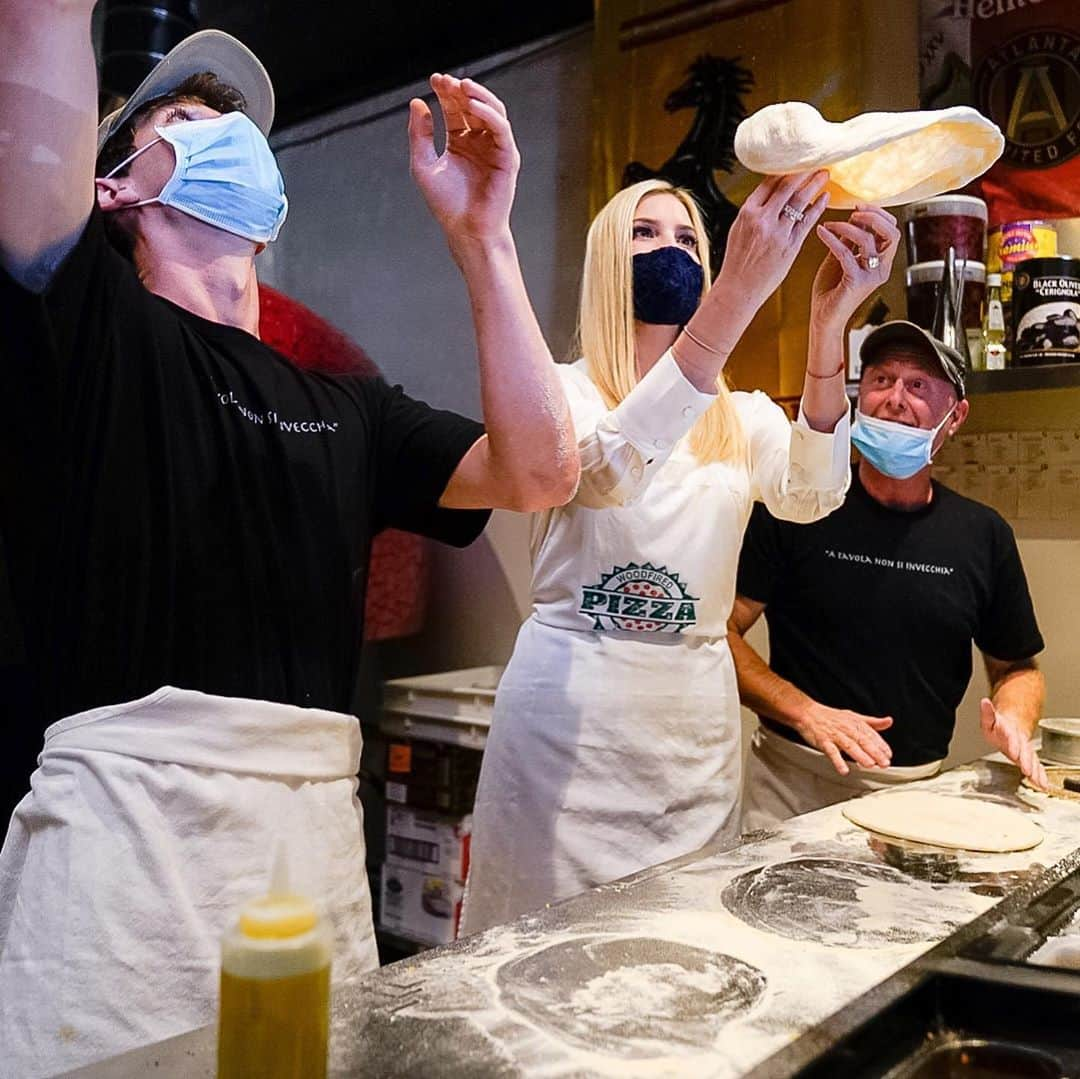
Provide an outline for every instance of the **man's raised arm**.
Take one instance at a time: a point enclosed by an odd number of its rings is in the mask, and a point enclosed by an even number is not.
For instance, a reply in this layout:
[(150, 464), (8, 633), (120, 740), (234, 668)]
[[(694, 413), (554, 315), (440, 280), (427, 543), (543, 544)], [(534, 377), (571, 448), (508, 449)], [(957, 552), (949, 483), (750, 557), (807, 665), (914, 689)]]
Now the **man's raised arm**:
[(477, 83), (439, 74), (431, 78), (446, 125), (446, 149), (439, 155), (433, 140), (433, 118), (428, 106), (416, 98), (410, 105), (410, 141), (412, 174), (443, 231), (468, 288), (477, 338), (483, 415), (487, 431), (460, 460), (439, 502), (445, 508), (501, 508), (529, 512), (564, 504), (572, 498), (578, 482), (579, 458), (573, 427), (560, 380), (525, 289), (510, 228), (510, 215), (520, 160), (504, 105), (491, 91)]
[(90, 30), (93, 0), (0, 0), (0, 263), (17, 281), (38, 292), (44, 289), (59, 263), (76, 241), (92, 207), (97, 118), (97, 80)]

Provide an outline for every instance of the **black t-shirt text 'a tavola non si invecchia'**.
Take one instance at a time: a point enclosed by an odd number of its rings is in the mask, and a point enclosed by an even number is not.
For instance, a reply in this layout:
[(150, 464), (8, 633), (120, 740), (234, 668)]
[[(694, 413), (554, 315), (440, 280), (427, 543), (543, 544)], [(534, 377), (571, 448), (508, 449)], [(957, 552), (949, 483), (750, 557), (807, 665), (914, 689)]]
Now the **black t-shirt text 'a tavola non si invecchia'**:
[[(770, 668), (821, 704), (873, 716), (892, 716), (894, 725), (880, 732), (893, 750), (892, 765), (902, 766), (923, 764), (946, 757), (958, 707), (972, 676), (972, 642), (984, 653), (1004, 661), (1028, 659), (1044, 648), (1012, 528), (993, 509), (962, 496), (935, 481), (930, 503), (914, 512), (891, 509), (875, 501), (860, 484), (856, 470), (845, 503), (828, 517), (807, 526), (776, 521), (759, 504), (752, 515), (741, 552), (737, 587), (739, 594), (766, 604)], [(791, 727), (763, 718), (769, 728), (795, 741), (803, 741)]]
[(347, 711), (358, 661), (368, 553), (374, 533), (391, 526), (462, 546), (480, 534), (488, 514), (440, 510), (436, 503), (463, 454), (484, 431), (480, 423), (415, 402), (380, 378), (306, 373), (241, 329), (207, 321), (147, 291), (107, 240), (97, 211), (42, 295), (27, 292), (0, 272), (0, 378), (6, 415), (0, 441), (0, 511), (11, 582), (43, 721), (140, 697), (165, 684), (216, 694)]

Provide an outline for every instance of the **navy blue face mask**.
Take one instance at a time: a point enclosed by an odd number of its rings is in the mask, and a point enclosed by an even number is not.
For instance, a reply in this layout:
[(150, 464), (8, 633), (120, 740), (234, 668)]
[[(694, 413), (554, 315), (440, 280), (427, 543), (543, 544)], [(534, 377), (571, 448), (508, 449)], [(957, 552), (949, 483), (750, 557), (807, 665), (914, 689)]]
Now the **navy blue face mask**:
[(704, 277), (702, 268), (685, 249), (673, 246), (664, 246), (649, 252), (635, 254), (632, 261), (634, 313), (637, 320), (648, 324), (682, 326), (690, 319), (700, 303)]

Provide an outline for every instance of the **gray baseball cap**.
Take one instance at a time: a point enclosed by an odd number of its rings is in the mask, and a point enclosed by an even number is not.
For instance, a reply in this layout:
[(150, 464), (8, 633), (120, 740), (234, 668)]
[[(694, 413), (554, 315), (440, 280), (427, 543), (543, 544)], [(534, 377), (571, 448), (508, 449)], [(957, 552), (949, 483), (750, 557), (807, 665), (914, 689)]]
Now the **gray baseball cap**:
[(966, 397), (965, 380), (966, 365), (959, 352), (937, 339), (922, 327), (905, 320), (891, 320), (874, 329), (862, 342), (860, 349), (860, 357), (863, 368), (873, 364), (881, 350), (890, 345), (902, 346), (929, 359), (941, 372), (943, 376), (956, 390), (960, 399)]
[(99, 155), (107, 140), (120, 129), (140, 106), (153, 99), (169, 93), (191, 76), (205, 72), (212, 72), (224, 83), (238, 90), (246, 101), (245, 113), (265, 135), (269, 134), (274, 119), (275, 103), (273, 87), (266, 69), (252, 51), (231, 35), (219, 30), (209, 29), (195, 32), (175, 46), (152, 70), (121, 107), (104, 118), (98, 126), (97, 151)]

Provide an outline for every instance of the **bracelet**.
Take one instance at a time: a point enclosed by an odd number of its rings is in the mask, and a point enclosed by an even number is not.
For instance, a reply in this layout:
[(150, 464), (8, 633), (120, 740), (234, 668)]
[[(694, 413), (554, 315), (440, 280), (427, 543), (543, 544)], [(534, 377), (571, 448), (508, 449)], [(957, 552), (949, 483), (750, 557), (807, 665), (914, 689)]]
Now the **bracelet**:
[(702, 349), (715, 355), (723, 357), (727, 357), (729, 352), (720, 350), (706, 343), (697, 337), (690, 329), (688, 325), (684, 325), (682, 331), (692, 342)]
[(844, 372), (845, 368), (845, 364), (843, 363), (834, 371), (827, 374), (818, 374), (807, 369), (805, 373), (808, 377), (823, 380), (831, 379)]

